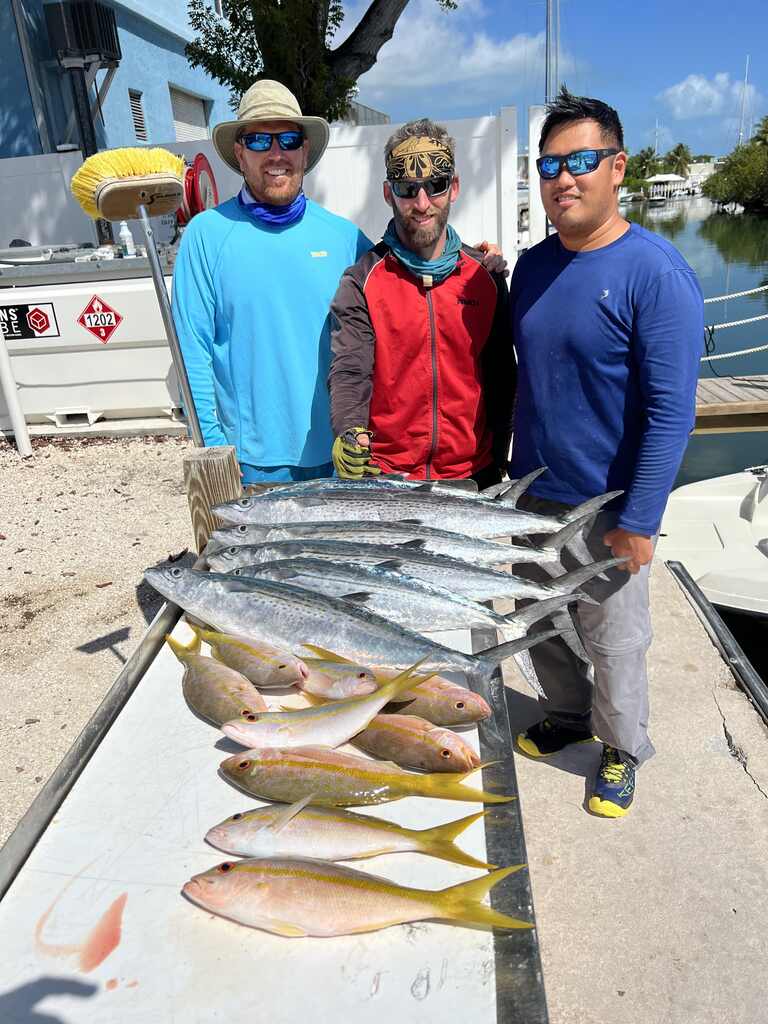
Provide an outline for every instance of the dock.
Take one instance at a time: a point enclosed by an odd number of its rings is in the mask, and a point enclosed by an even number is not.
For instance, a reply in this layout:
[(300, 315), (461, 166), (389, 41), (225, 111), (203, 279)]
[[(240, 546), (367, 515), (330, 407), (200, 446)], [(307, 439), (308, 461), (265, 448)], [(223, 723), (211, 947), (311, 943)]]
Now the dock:
[(768, 429), (768, 374), (760, 375), (716, 377), (699, 380), (697, 387), (695, 433), (710, 433), (728, 431), (758, 431)]

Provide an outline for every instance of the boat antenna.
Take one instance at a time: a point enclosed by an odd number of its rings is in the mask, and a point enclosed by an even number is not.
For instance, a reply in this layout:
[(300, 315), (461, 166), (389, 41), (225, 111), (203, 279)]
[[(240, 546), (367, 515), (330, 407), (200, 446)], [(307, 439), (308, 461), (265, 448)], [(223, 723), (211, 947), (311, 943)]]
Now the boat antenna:
[(742, 89), (741, 106), (739, 128), (737, 147), (739, 147), (743, 144), (744, 130), (744, 120), (749, 69), (750, 55), (748, 54), (746, 58), (746, 63), (744, 80)]

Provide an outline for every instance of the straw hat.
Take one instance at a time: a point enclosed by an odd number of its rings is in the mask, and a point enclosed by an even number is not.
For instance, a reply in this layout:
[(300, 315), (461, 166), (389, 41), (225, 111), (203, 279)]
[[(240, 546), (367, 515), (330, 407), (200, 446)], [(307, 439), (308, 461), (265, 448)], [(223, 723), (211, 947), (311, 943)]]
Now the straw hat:
[(329, 125), (323, 118), (302, 116), (297, 99), (286, 87), (276, 81), (266, 79), (255, 82), (241, 98), (237, 120), (220, 123), (214, 127), (212, 138), (215, 149), (224, 162), (238, 173), (242, 172), (234, 154), (234, 144), (238, 136), (246, 126), (255, 122), (289, 121), (301, 125), (309, 144), (309, 150), (306, 171), (311, 170), (324, 153), (329, 141)]

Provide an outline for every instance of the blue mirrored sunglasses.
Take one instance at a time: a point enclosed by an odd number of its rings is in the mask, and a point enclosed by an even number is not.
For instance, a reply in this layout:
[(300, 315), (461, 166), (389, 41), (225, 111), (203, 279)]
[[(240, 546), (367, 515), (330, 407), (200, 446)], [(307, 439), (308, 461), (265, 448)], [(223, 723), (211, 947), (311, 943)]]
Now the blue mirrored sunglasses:
[(429, 198), (441, 195), (448, 191), (453, 179), (452, 175), (438, 175), (427, 179), (415, 180), (398, 180), (389, 182), (391, 188), (394, 195), (400, 198), (415, 199), (422, 187)]
[(606, 157), (618, 154), (620, 150), (616, 148), (604, 148), (602, 149), (588, 149), (576, 151), (563, 156), (555, 155), (545, 155), (536, 160), (536, 164), (540, 177), (547, 180), (556, 179), (565, 167), (572, 176), (579, 176), (594, 171), (602, 160)]
[(271, 149), (273, 139), (277, 139), (280, 150), (295, 151), (303, 146), (304, 138), (303, 130), (288, 130), (280, 132), (253, 132), (242, 135), (239, 140), (247, 149), (256, 152), (265, 152)]

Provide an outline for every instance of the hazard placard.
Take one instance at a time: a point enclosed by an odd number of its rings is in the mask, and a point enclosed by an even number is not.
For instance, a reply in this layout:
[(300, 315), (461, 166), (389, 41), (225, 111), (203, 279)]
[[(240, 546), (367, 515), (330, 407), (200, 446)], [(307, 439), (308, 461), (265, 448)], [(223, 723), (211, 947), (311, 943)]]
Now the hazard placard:
[(0, 305), (0, 330), (4, 338), (8, 341), (37, 338), (60, 337), (53, 304), (49, 303), (31, 304)]
[(105, 345), (124, 318), (103, 300), (94, 295), (76, 321)]

